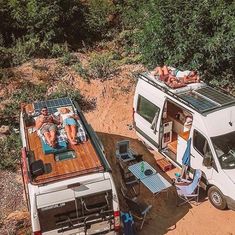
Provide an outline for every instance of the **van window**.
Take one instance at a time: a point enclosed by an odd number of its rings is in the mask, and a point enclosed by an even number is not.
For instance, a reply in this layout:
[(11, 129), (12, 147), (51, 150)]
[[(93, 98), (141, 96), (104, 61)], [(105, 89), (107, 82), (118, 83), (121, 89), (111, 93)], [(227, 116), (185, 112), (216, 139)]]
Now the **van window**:
[(208, 142), (204, 136), (199, 132), (196, 130), (194, 130), (193, 139), (193, 145), (196, 150), (204, 157), (206, 155), (212, 155), (211, 152)]
[(212, 137), (211, 139), (216, 152), (218, 158), (222, 169), (235, 169), (235, 140), (234, 142), (235, 136), (235, 131), (230, 133), (229, 133), (219, 136)]
[(155, 105), (149, 101), (145, 98), (140, 95), (139, 94), (137, 108), (137, 113), (146, 120), (151, 123), (152, 123), (154, 118), (158, 119), (158, 115), (159, 115), (160, 108), (159, 108)]

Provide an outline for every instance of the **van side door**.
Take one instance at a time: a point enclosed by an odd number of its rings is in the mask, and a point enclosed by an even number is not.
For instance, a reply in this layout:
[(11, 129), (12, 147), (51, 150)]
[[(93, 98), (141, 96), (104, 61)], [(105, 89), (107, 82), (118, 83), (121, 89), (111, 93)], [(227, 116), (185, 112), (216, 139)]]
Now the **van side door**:
[[(191, 157), (191, 167), (195, 169), (200, 169), (205, 173), (206, 177), (208, 180), (212, 179), (214, 171), (217, 170), (216, 164), (213, 157), (212, 148), (211, 144), (202, 132), (199, 131), (195, 129), (193, 131), (192, 138)], [(205, 166), (204, 162), (205, 158), (208, 158), (209, 156), (212, 160), (212, 165), (210, 166)]]
[(154, 102), (154, 103), (148, 98), (143, 96), (143, 95), (138, 94), (136, 108), (134, 115), (135, 125), (136, 130), (147, 142), (152, 147), (158, 148), (159, 146), (159, 134), (160, 118), (162, 109)]

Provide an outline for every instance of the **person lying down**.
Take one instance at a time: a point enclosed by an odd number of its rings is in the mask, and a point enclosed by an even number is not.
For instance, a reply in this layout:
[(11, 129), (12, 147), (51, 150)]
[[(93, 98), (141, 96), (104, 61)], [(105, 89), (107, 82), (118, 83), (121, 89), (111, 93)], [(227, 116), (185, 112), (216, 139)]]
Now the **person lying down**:
[(60, 117), (60, 121), (64, 127), (68, 138), (70, 143), (73, 145), (75, 145), (78, 143), (77, 140), (77, 120), (79, 119), (78, 115), (74, 114), (69, 108), (64, 107), (59, 109)]
[(54, 147), (52, 148), (56, 147), (56, 136), (57, 126), (59, 123), (59, 122), (54, 116), (49, 114), (48, 111), (47, 107), (43, 107), (40, 111), (40, 115), (39, 116), (36, 120), (36, 122), (35, 126), (37, 130), (39, 130), (42, 135), (44, 135), (45, 138), (49, 146)]

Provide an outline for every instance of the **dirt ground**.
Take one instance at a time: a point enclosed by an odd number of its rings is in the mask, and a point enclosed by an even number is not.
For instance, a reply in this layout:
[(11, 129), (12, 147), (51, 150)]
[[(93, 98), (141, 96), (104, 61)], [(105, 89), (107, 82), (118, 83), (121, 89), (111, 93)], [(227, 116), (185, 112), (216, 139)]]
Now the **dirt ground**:
[[(130, 79), (123, 79), (118, 82), (113, 81), (103, 82), (101, 87), (98, 81), (91, 84), (87, 88), (83, 87), (86, 91), (86, 95), (96, 94), (97, 100), (97, 108), (93, 111), (86, 113), (85, 116), (98, 134), (104, 145), (107, 157), (113, 169), (114, 179), (119, 186), (120, 174), (115, 164), (115, 158), (114, 154), (115, 148), (115, 143), (120, 140), (127, 139), (131, 140), (131, 147), (137, 152), (144, 155), (144, 159), (157, 169), (157, 171), (161, 172), (157, 165), (154, 157), (159, 158), (157, 155), (152, 153), (138, 140), (134, 130), (130, 128), (132, 121), (132, 105), (135, 85)], [(180, 207), (176, 207), (176, 195), (173, 187), (170, 189), (167, 197), (165, 193), (161, 194), (152, 200), (152, 194), (143, 186), (141, 186), (141, 198), (146, 201), (153, 204), (150, 215), (139, 234), (143, 235), (170, 234), (182, 234), (202, 234), (206, 235), (216, 234), (220, 235), (225, 234), (235, 234), (235, 212), (230, 210), (224, 211), (218, 210), (211, 205), (202, 189), (200, 193), (200, 204), (196, 206), (186, 204)], [(168, 179), (173, 178), (175, 172), (180, 171), (176, 168), (166, 173), (162, 172), (163, 176)], [(125, 93), (121, 87), (129, 85), (129, 91)], [(99, 95), (100, 87), (105, 90), (105, 94)], [(122, 197), (120, 196), (121, 205), (123, 205)], [(124, 76), (120, 76), (122, 79)]]
[[(168, 180), (173, 177), (175, 172), (180, 170), (174, 169), (165, 173), (160, 171), (156, 164), (155, 158), (159, 158), (159, 155), (152, 153), (138, 140), (134, 130), (132, 128), (132, 107), (135, 85), (135, 81), (131, 73), (143, 68), (140, 66), (129, 65), (122, 67), (114, 77), (107, 81), (93, 80), (89, 84), (76, 76), (74, 85), (78, 88), (87, 99), (93, 99), (96, 103), (96, 107), (85, 113), (87, 119), (97, 133), (104, 145), (108, 160), (113, 170), (114, 179), (116, 183), (119, 195), (120, 195), (119, 185), (120, 185), (120, 173), (115, 164), (115, 143), (120, 140), (129, 139), (131, 143), (131, 147), (138, 153), (143, 154), (145, 160), (148, 162)], [(222, 211), (215, 209), (209, 202), (203, 190), (201, 191), (200, 204), (196, 206), (186, 204), (180, 207), (176, 207), (176, 194), (173, 186), (170, 189), (168, 195), (164, 193), (159, 195), (153, 199), (151, 193), (142, 184), (141, 189), (141, 199), (149, 203), (154, 204), (142, 230), (137, 233), (142, 235), (181, 234), (179, 235), (190, 234), (214, 235), (235, 234), (235, 212), (230, 210)], [(6, 218), (19, 217), (27, 217), (27, 211), (23, 196), (20, 172), (12, 174), (2, 172), (0, 175), (0, 187), (1, 191), (0, 195), (4, 195), (0, 200), (0, 205), (1, 209), (0, 216), (0, 234), (13, 234), (9, 228), (11, 226), (6, 223)], [(27, 74), (30, 68), (21, 71), (23, 77), (29, 77), (33, 80), (33, 73)], [(125, 204), (121, 196), (119, 196), (121, 209), (125, 209)], [(17, 234), (25, 234), (18, 231)], [(10, 180), (5, 181), (6, 177)]]

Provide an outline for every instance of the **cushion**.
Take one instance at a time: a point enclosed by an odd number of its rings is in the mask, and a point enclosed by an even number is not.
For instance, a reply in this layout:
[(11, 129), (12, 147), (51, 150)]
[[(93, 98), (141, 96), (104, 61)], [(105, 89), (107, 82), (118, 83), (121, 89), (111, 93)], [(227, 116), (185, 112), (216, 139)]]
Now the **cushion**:
[(55, 148), (54, 148), (50, 146), (41, 138), (40, 138), (42, 145), (42, 147), (44, 154), (58, 153), (66, 150), (67, 148), (67, 142), (65, 141), (60, 141), (57, 143)]

